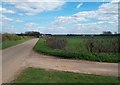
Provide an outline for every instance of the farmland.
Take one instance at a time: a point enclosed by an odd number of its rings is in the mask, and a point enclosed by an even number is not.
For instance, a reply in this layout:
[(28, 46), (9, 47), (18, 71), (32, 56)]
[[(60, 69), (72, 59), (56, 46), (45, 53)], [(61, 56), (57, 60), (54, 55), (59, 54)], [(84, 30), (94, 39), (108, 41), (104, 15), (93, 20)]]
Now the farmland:
[(32, 38), (28, 36), (18, 36), (15, 34), (2, 34), (2, 39), (0, 43), (0, 49), (4, 49), (18, 44), (28, 40)]
[(94, 85), (99, 85), (96, 83), (107, 83), (105, 84), (109, 83), (108, 84), (112, 83), (116, 84), (118, 83), (118, 79), (117, 77), (107, 76), (100, 76), (94, 75), (82, 74), (69, 72), (59, 71), (51, 70), (47, 70), (35, 68), (28, 68), (24, 70), (18, 78), (14, 81), (13, 82), (17, 84), (20, 83), (94, 83)]
[(118, 43), (118, 37), (116, 36), (103, 36), (105, 37), (97, 36), (86, 36), (88, 37), (84, 36), (76, 36), (78, 37), (74, 36), (53, 36), (49, 37), (41, 37), (34, 48), (33, 48), (35, 51), (50, 55), (56, 56), (62, 58), (75, 59), (88, 60), (102, 62), (116, 62), (120, 61), (118, 59), (118, 54), (119, 56), (118, 51), (119, 48)]

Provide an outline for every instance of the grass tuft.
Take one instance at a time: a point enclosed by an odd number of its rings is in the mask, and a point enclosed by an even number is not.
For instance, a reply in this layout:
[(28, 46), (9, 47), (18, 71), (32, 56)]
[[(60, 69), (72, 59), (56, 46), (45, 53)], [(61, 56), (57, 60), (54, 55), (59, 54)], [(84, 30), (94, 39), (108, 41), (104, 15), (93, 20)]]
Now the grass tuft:
[(27, 68), (27, 69), (23, 71), (23, 73), (13, 82), (16, 83), (97, 83), (94, 85), (98, 85), (98, 83), (118, 83), (118, 79), (117, 77), (107, 76), (90, 75), (86, 74), (82, 74), (69, 72), (59, 71), (52, 70), (48, 70), (33, 68)]

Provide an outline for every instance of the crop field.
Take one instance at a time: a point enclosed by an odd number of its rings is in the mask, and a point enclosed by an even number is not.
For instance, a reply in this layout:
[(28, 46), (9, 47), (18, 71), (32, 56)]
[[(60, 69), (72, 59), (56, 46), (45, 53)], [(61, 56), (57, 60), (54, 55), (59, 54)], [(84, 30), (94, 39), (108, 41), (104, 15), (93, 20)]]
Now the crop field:
[(87, 60), (103, 62), (119, 62), (118, 56), (119, 54), (118, 49), (119, 51), (118, 45), (119, 41), (117, 36), (103, 36), (105, 37), (101, 36), (50, 36), (52, 37), (44, 36), (46, 37), (41, 37), (34, 48), (35, 51), (50, 55), (56, 56), (61, 58), (78, 59)]
[(2, 39), (0, 42), (0, 49), (4, 49), (18, 44), (28, 40), (32, 38), (28, 36), (18, 36), (15, 34), (3, 34), (1, 35)]
[(101, 83), (105, 83), (105, 85), (107, 84), (111, 85), (109, 84), (113, 85), (112, 84), (116, 85), (118, 82), (118, 77), (106, 76), (100, 76), (94, 75), (82, 74), (69, 72), (59, 71), (51, 70), (47, 70), (35, 68), (29, 68), (25, 69), (17, 79), (12, 82), (16, 84), (21, 83), (94, 83), (94, 85), (98, 85), (99, 82), (99, 84)]

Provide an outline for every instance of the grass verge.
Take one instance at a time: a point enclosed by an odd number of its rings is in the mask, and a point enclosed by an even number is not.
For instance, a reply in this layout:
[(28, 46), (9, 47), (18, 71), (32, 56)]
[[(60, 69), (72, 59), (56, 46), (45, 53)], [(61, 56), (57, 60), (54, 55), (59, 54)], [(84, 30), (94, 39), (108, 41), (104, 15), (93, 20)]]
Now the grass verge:
[(46, 39), (40, 38), (38, 42), (36, 44), (33, 49), (34, 51), (43, 53), (49, 55), (57, 56), (61, 58), (76, 59), (88, 60), (92, 61), (105, 62), (111, 62), (109, 63), (113, 62), (111, 63), (115, 62), (113, 63), (119, 62), (119, 60), (118, 55), (106, 54), (99, 54), (95, 53), (83, 52), (78, 52), (68, 51), (57, 49), (53, 49), (49, 47), (48, 46), (47, 42), (44, 40)]
[(19, 40), (14, 41), (16, 40), (11, 40), (1, 43), (0, 44), (0, 50), (3, 49), (13, 46), (18, 45), (16, 44), (22, 43), (26, 41), (32, 39), (30, 38), (27, 38)]
[(117, 77), (105, 76), (90, 75), (86, 74), (73, 73), (69, 72), (60, 71), (50, 70), (46, 70), (35, 68), (27, 68), (27, 69), (23, 71), (21, 75), (14, 81), (12, 82), (15, 83), (118, 83), (118, 79)]

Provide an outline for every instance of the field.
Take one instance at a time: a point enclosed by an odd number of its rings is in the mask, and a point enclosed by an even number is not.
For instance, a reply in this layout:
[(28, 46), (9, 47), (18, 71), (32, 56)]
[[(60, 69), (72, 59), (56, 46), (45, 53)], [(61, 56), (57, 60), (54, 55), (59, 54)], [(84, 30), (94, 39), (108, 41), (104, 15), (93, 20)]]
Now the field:
[(119, 47), (118, 45), (119, 41), (118, 43), (118, 37), (116, 36), (103, 36), (105, 37), (97, 36), (93, 36), (95, 37), (89, 36), (88, 37), (82, 36), (76, 36), (78, 37), (72, 36), (68, 36), (70, 37), (64, 36), (56, 36), (48, 37), (44, 36), (46, 37), (41, 37), (34, 48), (33, 48), (35, 51), (50, 55), (56, 56), (61, 58), (78, 59), (87, 60), (103, 62), (119, 62), (118, 55), (119, 55), (118, 52)]
[(90, 75), (84, 74), (74, 73), (61, 71), (47, 70), (40, 69), (34, 68), (27, 68), (27, 69), (23, 71), (19, 77), (14, 81), (12, 82), (15, 83), (96, 83), (96, 84), (93, 85), (97, 85), (97, 83), (113, 83), (118, 83), (118, 78), (116, 77), (104, 76)]
[(25, 36), (18, 36), (14, 34), (2, 34), (2, 39), (0, 43), (0, 49), (4, 49), (18, 44), (28, 40), (32, 38), (31, 37)]

